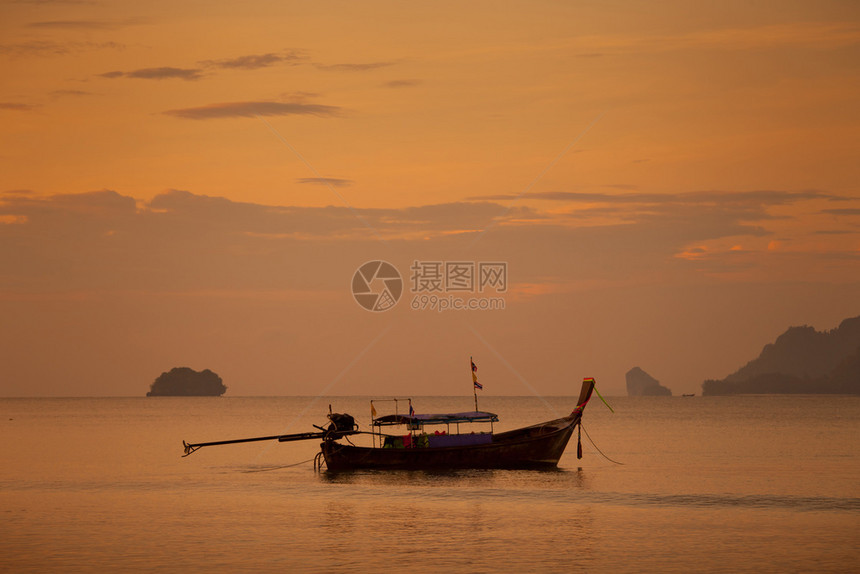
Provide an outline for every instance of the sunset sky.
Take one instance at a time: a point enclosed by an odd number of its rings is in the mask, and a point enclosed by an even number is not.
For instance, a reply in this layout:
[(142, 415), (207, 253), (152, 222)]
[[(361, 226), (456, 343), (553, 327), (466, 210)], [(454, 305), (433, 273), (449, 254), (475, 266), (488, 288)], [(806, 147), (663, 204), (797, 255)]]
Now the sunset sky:
[[(472, 394), (468, 360), (473, 355), (487, 395), (575, 394), (583, 377), (594, 376), (602, 393), (624, 395), (624, 372), (637, 365), (677, 393), (699, 392), (703, 379), (724, 377), (746, 363), (789, 326), (808, 324), (825, 331), (860, 313), (860, 8), (855, 1), (663, 2), (138, 2), (86, 0), (0, 1), (0, 396), (143, 395), (157, 375), (179, 365), (220, 373), (231, 395)], [(414, 261), (507, 263), (508, 281), (504, 310), (413, 311), (410, 271)], [(354, 271), (371, 259), (390, 261), (403, 275), (404, 293), (395, 308), (375, 314), (358, 306), (350, 291)]]

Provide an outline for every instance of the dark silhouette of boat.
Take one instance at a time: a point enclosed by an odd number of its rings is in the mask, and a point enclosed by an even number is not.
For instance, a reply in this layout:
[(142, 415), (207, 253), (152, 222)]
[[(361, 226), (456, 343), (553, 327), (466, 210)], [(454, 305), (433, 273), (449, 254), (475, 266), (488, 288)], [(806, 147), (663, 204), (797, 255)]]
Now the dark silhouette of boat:
[[(205, 446), (264, 440), (278, 440), (282, 442), (313, 439), (321, 439), (321, 450), (315, 462), (315, 468), (324, 462), (328, 470), (334, 472), (358, 469), (407, 470), (437, 470), (471, 468), (515, 469), (556, 467), (574, 431), (581, 422), (582, 413), (594, 389), (594, 379), (584, 379), (576, 408), (567, 416), (522, 428), (498, 433), (490, 432), (460, 432), (460, 424), (493, 423), (498, 421), (498, 415), (480, 411), (435, 415), (417, 415), (411, 412), (407, 415), (387, 415), (373, 418), (374, 431), (367, 433), (359, 431), (351, 415), (340, 413), (329, 413), (329, 428), (317, 427), (321, 432), (304, 433), (194, 444), (183, 443), (186, 456)], [(372, 434), (374, 446), (357, 446), (350, 443), (348, 437), (357, 434)], [(382, 427), (406, 426), (407, 434), (381, 433)], [(442, 426), (447, 430), (429, 433), (427, 427)], [(582, 457), (581, 444), (578, 440), (577, 456)], [(455, 433), (449, 432), (453, 424)]]

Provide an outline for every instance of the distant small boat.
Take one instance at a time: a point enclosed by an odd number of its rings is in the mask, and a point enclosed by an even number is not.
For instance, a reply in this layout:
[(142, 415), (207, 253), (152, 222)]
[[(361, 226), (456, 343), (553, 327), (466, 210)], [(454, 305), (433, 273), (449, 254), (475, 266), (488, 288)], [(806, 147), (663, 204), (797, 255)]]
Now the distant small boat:
[(680, 396), (685, 397), (694, 397), (695, 395), (695, 393), (691, 393), (693, 394), (683, 394)]
[[(204, 446), (208, 446), (276, 439), (281, 442), (314, 439), (323, 440), (314, 466), (320, 466), (324, 462), (328, 470), (332, 472), (359, 469), (423, 469), (492, 468), (507, 469), (556, 467), (576, 427), (581, 424), (582, 413), (594, 390), (595, 380), (589, 377), (583, 381), (577, 405), (570, 414), (564, 417), (518, 429), (499, 433), (492, 432), (492, 424), (499, 421), (497, 414), (478, 411), (460, 413), (417, 415), (410, 411), (409, 415), (397, 414), (372, 417), (372, 432), (360, 432), (351, 415), (340, 413), (329, 413), (330, 426), (317, 432), (191, 444), (183, 442), (186, 456)], [(373, 434), (373, 447), (357, 446), (350, 443), (347, 437), (358, 434)], [(460, 432), (460, 425), (471, 425), (478, 423), (490, 423), (491, 432)], [(382, 427), (405, 426), (406, 433), (395, 434), (383, 433)], [(446, 430), (427, 433), (425, 427), (444, 426)], [(578, 442), (577, 455), (581, 458), (581, 443)]]

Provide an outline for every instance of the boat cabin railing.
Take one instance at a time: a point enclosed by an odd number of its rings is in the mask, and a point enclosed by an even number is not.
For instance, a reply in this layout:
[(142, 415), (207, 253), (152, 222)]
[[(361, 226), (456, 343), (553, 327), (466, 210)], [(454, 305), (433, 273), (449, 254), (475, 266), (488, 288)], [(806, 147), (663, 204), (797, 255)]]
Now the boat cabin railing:
[[(443, 425), (447, 428), (442, 434), (438, 430), (435, 434), (461, 435), (460, 424), (490, 423), (490, 435), (493, 431), (493, 423), (500, 421), (497, 414), (487, 412), (477, 411), (437, 414), (415, 414), (412, 410), (412, 404), (411, 399), (375, 399), (371, 401), (372, 421), (371, 425), (375, 444), (377, 438), (381, 442), (385, 436), (393, 436), (382, 433), (383, 427), (400, 426), (405, 426), (413, 436), (425, 433), (424, 426)], [(395, 413), (380, 416), (376, 416), (375, 402), (387, 402), (395, 402)], [(407, 414), (398, 413), (398, 402), (408, 402), (409, 410)], [(452, 434), (452, 424), (455, 428)]]

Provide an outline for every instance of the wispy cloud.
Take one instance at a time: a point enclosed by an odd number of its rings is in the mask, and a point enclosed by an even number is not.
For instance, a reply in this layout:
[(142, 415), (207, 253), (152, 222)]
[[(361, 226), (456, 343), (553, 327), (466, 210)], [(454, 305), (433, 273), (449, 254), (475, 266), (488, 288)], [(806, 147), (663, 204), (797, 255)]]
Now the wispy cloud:
[(324, 177), (309, 177), (307, 178), (297, 178), (296, 181), (301, 184), (314, 184), (338, 187), (345, 187), (351, 185), (354, 181), (347, 179)]
[(166, 115), (182, 118), (199, 120), (207, 119), (265, 116), (298, 115), (310, 115), (322, 117), (335, 117), (341, 114), (342, 108), (335, 106), (294, 102), (254, 101), (238, 102), (215, 103), (197, 107), (169, 110), (162, 112)]
[(36, 106), (30, 104), (15, 102), (0, 102), (0, 110), (19, 111), (25, 112), (34, 110)]
[(633, 184), (606, 184), (602, 187), (630, 191), (638, 189), (638, 186)]
[(94, 95), (90, 92), (79, 90), (66, 89), (64, 90), (55, 90), (50, 92), (49, 95), (56, 97), (64, 97), (68, 96), (73, 97), (77, 97)]
[[(756, 190), (745, 192), (704, 191), (680, 193), (614, 193), (544, 192), (532, 194), (530, 198), (564, 203), (559, 206), (538, 212), (546, 216), (541, 220), (530, 216), (510, 218), (500, 223), (505, 226), (587, 228), (607, 234), (607, 240), (616, 242), (623, 238), (639, 237), (644, 242), (666, 243), (663, 249), (676, 249), (676, 257), (699, 261), (730, 257), (723, 262), (737, 261), (736, 253), (727, 252), (737, 241), (727, 239), (740, 237), (755, 238), (766, 237), (777, 230), (798, 229), (800, 224), (790, 214), (809, 207), (806, 202), (837, 202), (846, 198), (816, 190), (791, 191), (785, 190)], [(471, 198), (486, 201), (509, 201), (517, 198), (513, 193)], [(836, 210), (846, 217), (856, 216), (850, 209)], [(695, 250), (709, 247), (703, 254)]]
[(829, 229), (825, 230), (818, 230), (813, 232), (813, 234), (818, 235), (853, 235), (860, 234), (860, 231), (854, 230), (842, 230)]
[[(204, 68), (215, 69), (254, 70), (284, 63), (297, 64), (306, 57), (299, 51), (287, 51), (289, 52), (245, 55), (233, 58), (214, 60), (203, 60), (198, 63)], [(155, 79), (157, 80), (168, 79), (198, 80), (205, 76), (202, 68), (183, 68), (168, 66), (162, 67), (145, 68), (129, 71), (116, 70), (99, 74), (100, 77), (112, 79), (117, 78)]]
[(281, 94), (281, 99), (291, 102), (300, 102), (304, 103), (311, 99), (319, 97), (322, 94), (314, 92), (298, 91), (288, 92)]
[(821, 212), (832, 215), (850, 215), (852, 216), (856, 215), (860, 215), (860, 208), (837, 208), (833, 209), (825, 209)]
[(224, 69), (238, 69), (251, 70), (287, 63), (295, 65), (300, 63), (307, 58), (302, 52), (295, 50), (284, 52), (246, 55), (233, 58), (210, 60), (204, 60), (199, 63), (203, 66)]
[(401, 80), (394, 80), (384, 83), (382, 87), (392, 88), (396, 88), (413, 87), (422, 84), (422, 81), (417, 79), (405, 79)]
[(61, 42), (50, 40), (31, 40), (23, 42), (0, 44), (0, 54), (22, 57), (31, 56), (44, 57), (71, 54), (86, 51), (92, 51), (105, 49), (120, 50), (125, 48), (124, 44), (112, 41), (106, 42), (73, 41), (69, 42)]
[[(795, 191), (771, 190), (757, 190), (745, 192), (703, 191), (679, 193), (596, 193), (552, 191), (531, 193), (526, 197), (533, 199), (582, 203), (637, 204), (677, 204), (727, 204), (782, 205), (802, 200), (821, 199), (838, 200), (843, 198), (815, 190)], [(468, 197), (472, 200), (513, 200), (520, 196), (513, 194), (497, 194)]]
[(202, 70), (192, 68), (159, 67), (155, 68), (146, 68), (126, 72), (122, 71), (114, 71), (103, 73), (98, 76), (111, 79), (122, 77), (140, 79), (152, 79), (156, 80), (169, 79), (197, 80), (203, 77)]
[(97, 30), (114, 29), (123, 25), (119, 23), (99, 20), (53, 20), (49, 21), (38, 21), (27, 24), (28, 28), (58, 30)]
[(39, 6), (55, 4), (62, 5), (94, 4), (97, 2), (94, 0), (12, 0), (11, 3), (27, 5), (39, 5)]
[(326, 65), (317, 63), (313, 65), (320, 70), (329, 71), (357, 72), (373, 70), (391, 66), (396, 63), (392, 61), (384, 61), (382, 62), (358, 63), (343, 63)]

